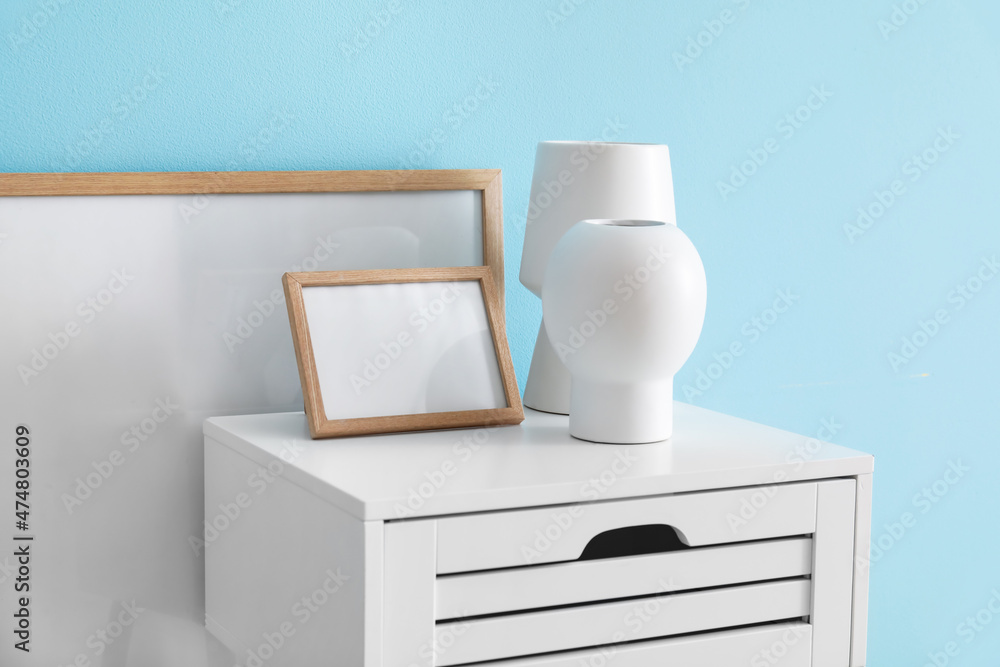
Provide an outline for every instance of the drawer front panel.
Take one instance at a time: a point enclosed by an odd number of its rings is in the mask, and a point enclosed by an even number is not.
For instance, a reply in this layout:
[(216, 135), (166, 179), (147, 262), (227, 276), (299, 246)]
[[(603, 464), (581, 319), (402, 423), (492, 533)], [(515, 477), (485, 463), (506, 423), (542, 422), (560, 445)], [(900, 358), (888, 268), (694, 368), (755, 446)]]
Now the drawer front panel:
[(448, 619), (653, 594), (808, 575), (812, 572), (812, 539), (800, 537), (612, 559), (583, 561), (438, 577), (436, 584), (436, 619)]
[(752, 665), (771, 665), (776, 656), (780, 656), (779, 667), (810, 667), (812, 628), (809, 624), (796, 622), (787, 624), (729, 631), (671, 639), (657, 640), (621, 646), (611, 646), (538, 657), (516, 659), (493, 663), (490, 667), (573, 667), (607, 665), (615, 667), (648, 667), (652, 665), (676, 667), (746, 667)]
[[(802, 579), (758, 584), (585, 606), (466, 621), (460, 638), (437, 660), (436, 665), (443, 666), (568, 650), (623, 641), (630, 641), (808, 616), (810, 612), (810, 580)], [(439, 646), (451, 642), (454, 632), (449, 624), (436, 625), (435, 639)]]
[(762, 487), (756, 487), (524, 510), (450, 517), (437, 520), (438, 532), (437, 572), (441, 574), (473, 571), (577, 560), (591, 539), (602, 532), (624, 527), (651, 524), (667, 524), (676, 528), (689, 546), (701, 546), (809, 534), (815, 530), (817, 483), (803, 483)]

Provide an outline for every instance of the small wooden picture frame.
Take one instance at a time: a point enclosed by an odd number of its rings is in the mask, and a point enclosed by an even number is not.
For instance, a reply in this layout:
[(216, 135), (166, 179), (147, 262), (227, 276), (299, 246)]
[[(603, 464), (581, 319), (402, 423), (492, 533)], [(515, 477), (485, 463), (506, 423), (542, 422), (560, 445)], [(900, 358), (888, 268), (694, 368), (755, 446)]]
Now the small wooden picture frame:
[(489, 267), (445, 268), (285, 273), (283, 283), (305, 406), (312, 438), (511, 424), (523, 422), (523, 412), (510, 354), (499, 297)]

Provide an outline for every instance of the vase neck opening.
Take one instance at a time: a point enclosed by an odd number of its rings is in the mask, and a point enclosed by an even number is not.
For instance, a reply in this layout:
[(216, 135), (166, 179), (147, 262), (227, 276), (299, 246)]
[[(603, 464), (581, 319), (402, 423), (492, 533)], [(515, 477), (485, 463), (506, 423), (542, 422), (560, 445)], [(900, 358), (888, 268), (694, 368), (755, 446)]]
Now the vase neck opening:
[(648, 227), (663, 226), (669, 223), (661, 221), (651, 220), (615, 219), (592, 219), (583, 221), (588, 224), (615, 227)]

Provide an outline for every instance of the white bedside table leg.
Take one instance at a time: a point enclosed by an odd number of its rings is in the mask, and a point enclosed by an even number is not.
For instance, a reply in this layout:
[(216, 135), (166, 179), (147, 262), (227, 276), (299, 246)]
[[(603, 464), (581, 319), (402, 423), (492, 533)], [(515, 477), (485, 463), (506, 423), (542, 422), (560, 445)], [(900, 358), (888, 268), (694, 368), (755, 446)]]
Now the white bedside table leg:
[(384, 572), (385, 540), (384, 528), (386, 524), (381, 521), (364, 521), (365, 566), (364, 575), (364, 660), (363, 667), (382, 667), (383, 661)]
[(432, 651), (435, 632), (435, 593), (437, 549), (435, 520), (416, 520), (385, 523), (383, 643), (383, 667), (430, 667), (434, 664)]
[(813, 627), (813, 654), (812, 667), (844, 667), (850, 663), (852, 604), (853, 597), (856, 482), (852, 479), (821, 482), (817, 487), (817, 515), (814, 548), (813, 589), (813, 606), (811, 620)]
[(289, 481), (285, 474), (291, 468), (272, 470), (209, 438), (205, 446), (205, 518), (216, 532), (206, 536), (206, 624), (235, 653), (233, 665), (262, 664), (268, 667), (319, 667), (331, 664), (329, 656), (335, 655), (337, 667), (367, 667), (372, 663), (365, 654), (367, 621), (379, 608), (369, 605), (369, 589), (381, 576), (381, 522), (362, 522)]
[(855, 559), (853, 609), (853, 629), (850, 667), (864, 667), (866, 663), (867, 628), (871, 527), (872, 489), (872, 473), (857, 476), (855, 534)]

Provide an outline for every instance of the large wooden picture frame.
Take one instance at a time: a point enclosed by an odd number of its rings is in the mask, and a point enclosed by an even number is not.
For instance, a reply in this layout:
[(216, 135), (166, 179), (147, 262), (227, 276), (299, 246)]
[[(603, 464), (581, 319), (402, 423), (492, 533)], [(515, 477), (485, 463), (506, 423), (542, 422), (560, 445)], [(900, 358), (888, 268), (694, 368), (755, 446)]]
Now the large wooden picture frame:
[[(521, 423), (524, 416), (507, 341), (504, 320), (491, 272), (485, 267), (460, 267), (454, 268), (285, 273), (283, 283), (309, 427), (313, 438)], [(404, 376), (408, 369), (390, 368), (393, 359), (407, 354), (425, 369), (433, 367), (438, 358), (423, 359), (419, 356), (449, 333), (444, 303), (459, 301), (458, 290), (446, 299), (447, 287), (465, 284), (465, 293), (471, 293), (467, 283), (478, 283), (479, 305), (474, 294), (463, 301), (461, 312), (484, 315), (491, 343), (483, 360), (487, 366), (496, 363), (494, 399), (502, 397), (502, 405), (452, 410), (354, 416), (350, 412), (357, 409), (347, 385), (353, 383), (358, 395), (376, 379), (375, 375), (363, 380), (360, 360), (363, 354), (349, 348), (362, 347), (379, 363), (378, 369), (368, 357), (365, 362), (376, 375), (395, 373), (381, 386), (394, 392), (400, 385), (412, 382), (416, 393), (422, 393), (426, 378)], [(358, 303), (344, 289), (361, 286), (398, 286), (424, 282), (430, 288), (416, 299), (414, 293), (394, 300), (380, 298), (368, 290)], [(462, 384), (476, 382), (474, 373), (466, 373), (466, 364), (459, 362), (447, 377), (451, 398), (477, 392), (488, 396), (491, 390)], [(354, 304), (337, 312), (316, 312), (321, 307), (329, 310), (333, 301), (307, 303), (303, 290), (319, 287), (335, 289), (326, 296), (335, 296), (337, 305)], [(401, 312), (389, 315), (385, 330), (372, 329), (373, 312), (378, 311), (380, 317), (395, 306)], [(426, 296), (440, 287), (444, 301), (428, 312)], [(333, 394), (335, 385), (339, 396), (352, 399), (352, 406), (336, 405), (324, 393)], [(325, 345), (327, 357), (318, 364), (317, 338)], [(439, 318), (432, 328), (422, 317)], [(446, 341), (444, 347), (459, 348), (453, 341)], [(410, 330), (408, 323), (424, 327)], [(336, 372), (326, 372), (323, 367), (336, 368)]]
[[(299, 412), (302, 408), (301, 386), (285, 310), (280, 276), (289, 271), (383, 269), (408, 267), (485, 266), (499, 286), (503, 280), (501, 181), (499, 170), (419, 171), (198, 172), (188, 173), (0, 173), (0, 360), (0, 431), (12, 435), (19, 424), (28, 425), (36, 447), (31, 465), (41, 467), (30, 502), (49, 509), (41, 527), (47, 547), (35, 555), (37, 568), (49, 572), (80, 573), (32, 602), (42, 609), (64, 609), (54, 640), (83, 636), (107, 622), (107, 606), (92, 600), (140, 598), (146, 607), (177, 610), (178, 615), (193, 618), (204, 612), (204, 522), (219, 509), (204, 505), (204, 420), (221, 415)], [(106, 536), (117, 530), (128, 534), (130, 548), (118, 549)], [(100, 489), (93, 478), (96, 462), (102, 462)], [(308, 438), (306, 418), (299, 413), (300, 435)]]
[(483, 265), (490, 268), (502, 313), (504, 306), (504, 278), (502, 190), (502, 178), (500, 169), (470, 169), (466, 170), (378, 170), (344, 171), (186, 172), (58, 173), (0, 173), (0, 197), (45, 196), (168, 195), (268, 194), (291, 193), (352, 193), (467, 190), (480, 191), (482, 199), (482, 245)]

